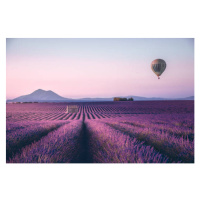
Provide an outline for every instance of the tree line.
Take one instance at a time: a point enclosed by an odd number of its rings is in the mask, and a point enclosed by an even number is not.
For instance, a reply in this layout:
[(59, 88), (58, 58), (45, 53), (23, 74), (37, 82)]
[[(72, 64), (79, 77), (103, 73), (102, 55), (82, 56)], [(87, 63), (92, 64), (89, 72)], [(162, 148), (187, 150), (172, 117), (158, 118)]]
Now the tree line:
[(131, 97), (132, 98), (126, 98), (114, 97), (114, 99), (112, 100), (117, 101), (133, 101), (135, 100)]

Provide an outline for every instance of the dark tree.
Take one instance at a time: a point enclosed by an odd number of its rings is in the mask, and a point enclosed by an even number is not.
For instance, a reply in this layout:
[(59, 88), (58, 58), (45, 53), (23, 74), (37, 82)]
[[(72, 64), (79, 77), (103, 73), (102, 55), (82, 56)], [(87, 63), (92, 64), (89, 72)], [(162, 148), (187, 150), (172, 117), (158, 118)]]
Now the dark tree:
[(127, 100), (129, 101), (134, 101), (134, 99), (132, 97)]

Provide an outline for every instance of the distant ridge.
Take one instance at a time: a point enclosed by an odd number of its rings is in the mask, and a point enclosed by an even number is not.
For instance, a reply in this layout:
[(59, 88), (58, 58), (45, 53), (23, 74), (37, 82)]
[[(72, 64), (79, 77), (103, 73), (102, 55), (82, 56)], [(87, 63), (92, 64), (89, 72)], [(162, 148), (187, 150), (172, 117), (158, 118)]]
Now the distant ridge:
[(7, 101), (10, 102), (33, 102), (37, 101), (35, 102), (42, 101), (60, 101), (67, 100), (66, 98), (62, 97), (50, 90), (46, 91), (41, 89), (39, 89), (30, 94), (21, 96), (12, 100)]
[[(115, 97), (107, 98), (84, 98), (76, 99), (66, 98), (61, 96), (50, 90), (46, 91), (41, 89), (39, 89), (30, 94), (21, 96), (11, 100), (7, 100), (7, 103), (12, 102), (94, 102), (113, 101), (113, 98)], [(119, 96), (124, 98), (128, 98), (132, 97), (134, 100), (135, 101), (149, 101), (166, 100), (194, 100), (194, 96), (190, 96), (185, 98), (163, 98), (155, 97), (149, 98), (137, 96), (135, 96), (131, 95), (133, 96)]]

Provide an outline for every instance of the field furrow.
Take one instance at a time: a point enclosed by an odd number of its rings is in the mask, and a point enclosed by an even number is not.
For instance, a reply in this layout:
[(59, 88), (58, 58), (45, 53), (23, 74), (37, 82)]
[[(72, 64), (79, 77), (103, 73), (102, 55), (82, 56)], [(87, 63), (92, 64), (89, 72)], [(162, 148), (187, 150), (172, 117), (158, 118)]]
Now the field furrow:
[[(194, 163), (194, 101), (135, 101), (131, 102), (87, 102), (39, 103), (16, 103), (6, 104), (6, 150), (7, 162), (79, 162), (124, 163), (132, 162), (133, 163), (163, 163), (167, 162), (184, 163)], [(76, 111), (68, 110), (67, 106), (76, 106)]]
[(125, 135), (120, 131), (112, 128), (104, 123), (88, 120), (86, 122), (86, 126), (88, 142), (88, 149), (89, 147), (88, 153), (91, 160), (95, 163), (152, 163), (164, 163), (169, 161), (168, 157), (159, 153), (152, 147), (143, 144), (143, 142), (140, 142), (136, 139), (132, 138), (127, 135)]
[(163, 133), (161, 134), (158, 132), (152, 132), (147, 129), (148, 130), (145, 130), (140, 128), (136, 128), (134, 129), (128, 126), (123, 124), (111, 123), (106, 123), (106, 124), (115, 129), (123, 132), (123, 133), (135, 138), (140, 141), (144, 141), (144, 144), (149, 145), (153, 147), (158, 151), (163, 154), (167, 155), (172, 161), (177, 162), (181, 162), (190, 163), (194, 162), (194, 142), (190, 142), (189, 140), (184, 140), (183, 138), (179, 138), (175, 136), (171, 136), (167, 134)]
[(56, 122), (51, 123), (51, 122), (42, 123), (38, 124), (38, 123), (33, 124), (29, 124), (29, 122), (27, 122), (29, 125), (17, 130), (15, 128), (14, 130), (7, 133), (6, 140), (6, 159), (8, 160), (12, 157), (24, 147), (34, 142), (39, 140), (50, 132), (56, 129), (62, 125), (64, 123)]
[(85, 147), (83, 141), (83, 125), (82, 121), (77, 120), (66, 124), (55, 130), (51, 131), (48, 135), (44, 137), (40, 140), (31, 144), (31, 145), (27, 146), (22, 149), (21, 153), (16, 154), (9, 162), (12, 163), (80, 163), (85, 162)]

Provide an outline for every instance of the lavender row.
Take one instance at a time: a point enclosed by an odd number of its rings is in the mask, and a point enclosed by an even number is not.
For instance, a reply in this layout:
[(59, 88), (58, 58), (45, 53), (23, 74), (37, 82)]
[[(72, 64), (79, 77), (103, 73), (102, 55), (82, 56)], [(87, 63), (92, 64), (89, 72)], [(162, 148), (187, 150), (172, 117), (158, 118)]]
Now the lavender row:
[(109, 121), (111, 122), (106, 122), (107, 125), (115, 129), (116, 130), (121, 131), (125, 134), (137, 139), (143, 142), (148, 145), (152, 146), (158, 151), (163, 154), (167, 155), (171, 160), (175, 162), (192, 163), (194, 162), (194, 141), (190, 141), (189, 139), (185, 139), (182, 137), (178, 137), (174, 135), (170, 135), (166, 133), (154, 130), (155, 131), (151, 131), (148, 127), (144, 128), (138, 127), (134, 127), (130, 125), (122, 123), (113, 122)]
[(21, 153), (15, 155), (15, 157), (8, 162), (12, 163), (65, 163), (82, 162), (81, 158), (82, 159), (84, 159), (84, 154), (83, 156), (84, 151), (82, 141), (82, 124), (83, 124), (81, 120), (76, 120), (62, 126), (56, 130), (54, 130), (37, 142), (35, 142), (32, 144), (23, 148), (21, 152)]
[(152, 132), (156, 132), (165, 133), (170, 135), (174, 135), (177, 137), (183, 137), (184, 139), (188, 139), (192, 141), (194, 140), (194, 116), (189, 114), (183, 114), (185, 115), (180, 114), (171, 116), (172, 115), (164, 114), (155, 115), (149, 114), (151, 115), (137, 115), (129, 117), (123, 117), (115, 119), (110, 118), (102, 121), (109, 122), (113, 122), (122, 123), (133, 126), (132, 128), (138, 127), (139, 128), (148, 128), (148, 130)]
[[(75, 104), (79, 106), (79, 112), (84, 111), (85, 113), (118, 114), (155, 114), (164, 113), (168, 114), (185, 113), (194, 113), (194, 101), (138, 101), (134, 102), (100, 102), (80, 103), (76, 102)], [(64, 112), (66, 111), (66, 107), (72, 103), (32, 103), (34, 104), (29, 103), (27, 104), (7, 104), (6, 109), (7, 107), (7, 112), (42, 112)]]
[(88, 142), (89, 152), (91, 159), (94, 163), (164, 163), (169, 162), (168, 157), (161, 154), (156, 151), (153, 147), (145, 145), (143, 142), (139, 142), (137, 139), (129, 137), (128, 135), (124, 135), (121, 131), (114, 129), (104, 123), (98, 122), (96, 121), (86, 120), (86, 127), (88, 136)]
[(60, 122), (51, 122), (35, 123), (31, 123), (28, 121), (26, 121), (22, 126), (17, 129), (16, 124), (10, 129), (9, 126), (11, 126), (12, 127), (12, 124), (10, 123), (8, 124), (7, 129), (8, 130), (9, 130), (6, 135), (6, 154), (7, 160), (11, 158), (16, 152), (20, 151), (21, 148), (32, 143), (33, 142), (38, 140), (42, 137), (46, 135), (51, 131), (56, 129), (62, 125), (64, 123)]

